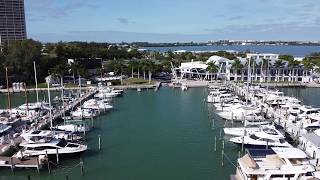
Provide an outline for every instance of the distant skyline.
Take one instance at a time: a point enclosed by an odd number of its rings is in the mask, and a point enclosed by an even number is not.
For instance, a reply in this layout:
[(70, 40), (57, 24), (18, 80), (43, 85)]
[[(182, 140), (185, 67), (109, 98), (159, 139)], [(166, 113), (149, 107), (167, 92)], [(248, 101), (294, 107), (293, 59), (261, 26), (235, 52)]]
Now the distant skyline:
[(70, 41), (79, 40), (77, 41), (122, 42), (144, 41), (153, 42), (202, 42), (210, 40), (229, 39), (241, 40), (245, 39), (256, 40), (320, 40), (320, 0), (225, 0), (139, 0), (25, 0), (25, 7), (28, 37), (45, 42)]

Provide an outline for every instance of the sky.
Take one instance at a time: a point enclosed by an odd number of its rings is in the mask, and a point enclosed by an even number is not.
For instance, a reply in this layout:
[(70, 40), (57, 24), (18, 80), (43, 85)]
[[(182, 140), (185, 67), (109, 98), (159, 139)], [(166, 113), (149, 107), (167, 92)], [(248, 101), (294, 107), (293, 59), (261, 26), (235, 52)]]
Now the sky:
[(25, 7), (28, 38), (39, 40), (44, 42), (73, 41), (124, 42), (146, 41), (151, 42), (204, 42), (210, 40), (230, 39), (243, 40), (320, 40), (320, 0), (200, 0), (25, 0)]

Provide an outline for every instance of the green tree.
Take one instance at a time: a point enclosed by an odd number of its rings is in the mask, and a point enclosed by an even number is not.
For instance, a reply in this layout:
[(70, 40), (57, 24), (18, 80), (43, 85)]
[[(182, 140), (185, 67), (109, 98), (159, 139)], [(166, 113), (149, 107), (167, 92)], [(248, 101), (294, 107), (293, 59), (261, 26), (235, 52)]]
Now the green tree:
[(276, 61), (275, 62), (273, 66), (276, 68), (283, 68), (285, 64), (281, 59), (279, 59)]
[(238, 59), (234, 60), (234, 62), (232, 64), (231, 68), (235, 70), (236, 74), (238, 74), (239, 70), (240, 70), (244, 67), (243, 66), (240, 60)]
[[(218, 66), (216, 66), (214, 62), (209, 62), (207, 65), (209, 66), (206, 68), (207, 72), (209, 72), (211, 75), (211, 80), (212, 82), (212, 78), (213, 74), (218, 72)], [(215, 76), (215, 79), (217, 79), (217, 76)]]

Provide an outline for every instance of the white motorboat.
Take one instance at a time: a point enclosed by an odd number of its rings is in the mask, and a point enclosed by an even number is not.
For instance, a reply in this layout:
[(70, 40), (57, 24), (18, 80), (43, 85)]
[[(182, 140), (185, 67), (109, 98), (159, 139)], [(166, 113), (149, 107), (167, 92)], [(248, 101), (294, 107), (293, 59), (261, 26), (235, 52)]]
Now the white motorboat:
[(66, 140), (62, 139), (52, 139), (51, 141), (45, 142), (32, 143), (24, 142), (20, 143), (20, 146), (24, 148), (15, 154), (15, 156), (19, 158), (32, 156), (47, 155), (56, 155), (58, 149), (58, 154), (61, 155), (73, 155), (79, 153), (81, 153), (87, 150), (87, 145), (84, 145), (76, 143), (67, 142)]
[(218, 115), (222, 118), (228, 120), (239, 121), (243, 121), (243, 122), (247, 120), (254, 121), (261, 121), (265, 118), (261, 116), (259, 108), (255, 108), (243, 106), (236, 106), (233, 108), (229, 110), (231, 111), (225, 111), (217, 112)]
[(182, 91), (184, 91), (188, 90), (188, 85), (186, 83), (182, 83), (180, 88), (181, 88)]
[(79, 140), (83, 138), (71, 132), (64, 131), (60, 131), (54, 130), (56, 131), (44, 130), (31, 130), (27, 132), (23, 132), (21, 135), (25, 141), (29, 143), (46, 142), (53, 139), (64, 139), (70, 141)]
[(223, 92), (217, 91), (211, 91), (207, 97), (207, 102), (210, 103), (216, 103), (227, 102), (233, 100), (234, 96), (231, 94)]
[(95, 117), (98, 115), (96, 111), (90, 108), (91, 109), (87, 108), (88, 109), (81, 108), (77, 108), (76, 110), (71, 112), (70, 114), (73, 118), (78, 119), (87, 119)]
[(236, 143), (234, 144), (244, 145), (244, 147), (251, 148), (257, 148), (276, 147), (291, 147), (291, 146), (285, 139), (285, 138), (278, 130), (274, 129), (267, 128), (263, 128), (258, 132), (257, 132), (240, 137), (234, 137), (229, 140), (231, 142)]
[(252, 134), (260, 131), (264, 128), (268, 128), (272, 130), (275, 129), (276, 129), (274, 125), (262, 125), (264, 126), (258, 125), (249, 125), (251, 126), (241, 127), (225, 128), (224, 129), (224, 134), (232, 136), (243, 136), (247, 134)]
[(274, 147), (268, 150), (256, 149), (250, 149), (247, 154), (242, 157), (238, 159), (238, 165), (236, 171), (236, 175), (233, 175), (234, 179), (241, 180), (276, 180), (291, 179), (300, 180), (315, 179), (314, 171), (316, 171), (314, 167), (310, 162), (306, 154), (301, 150), (297, 148), (278, 147)]
[(104, 101), (102, 101), (94, 99), (90, 99), (90, 100), (84, 102), (82, 106), (83, 109), (101, 110), (110, 110), (114, 107), (113, 106), (109, 104)]
[(84, 124), (68, 124), (66, 125), (62, 125), (56, 126), (56, 128), (54, 129), (61, 130), (72, 132), (82, 132), (89, 131), (90, 129), (88, 125)]

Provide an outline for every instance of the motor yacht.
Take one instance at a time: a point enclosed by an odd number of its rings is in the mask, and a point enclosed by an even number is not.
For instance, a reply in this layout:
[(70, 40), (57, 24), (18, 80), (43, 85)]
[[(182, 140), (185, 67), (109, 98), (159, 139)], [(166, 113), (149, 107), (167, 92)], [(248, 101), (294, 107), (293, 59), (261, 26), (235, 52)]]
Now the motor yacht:
[(23, 147), (20, 151), (15, 154), (14, 156), (18, 158), (33, 156), (46, 155), (56, 155), (58, 149), (58, 152), (59, 156), (68, 155), (74, 155), (80, 153), (81, 153), (87, 150), (87, 145), (80, 144), (76, 143), (67, 142), (66, 140), (62, 139), (52, 139), (52, 140), (44, 142), (40, 142), (34, 143), (24, 142), (20, 143), (20, 146)]
[(232, 136), (243, 136), (247, 134), (252, 134), (260, 131), (264, 128), (272, 129), (270, 130), (276, 129), (274, 125), (248, 125), (250, 126), (240, 127), (224, 128), (224, 134)]
[(314, 174), (315, 170), (314, 166), (310, 163), (306, 154), (301, 150), (297, 148), (278, 147), (274, 147), (268, 150), (256, 149), (252, 149), (248, 150), (247, 154), (242, 157), (238, 159), (237, 164), (236, 175), (233, 176), (234, 179), (243, 180), (275, 180), (292, 179), (299, 180), (316, 179)]
[(109, 104), (104, 101), (100, 101), (95, 99), (91, 99), (89, 100), (84, 102), (82, 106), (83, 109), (101, 110), (110, 110), (114, 107), (113, 106)]
[(95, 110), (91, 109), (77, 108), (76, 110), (71, 112), (70, 114), (72, 118), (77, 119), (89, 119), (97, 116), (98, 114), (99, 113)]
[(54, 130), (62, 130), (72, 132), (82, 132), (89, 131), (90, 129), (88, 125), (86, 124), (68, 124), (66, 125), (59, 125), (54, 128)]
[(291, 147), (291, 145), (286, 141), (284, 136), (281, 133), (281, 132), (275, 129), (268, 128), (264, 127), (260, 131), (252, 133), (253, 134), (247, 134), (244, 136), (231, 138), (229, 141), (239, 145), (244, 145), (244, 147), (249, 148), (260, 148), (279, 147)]

